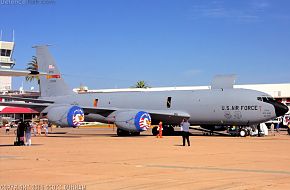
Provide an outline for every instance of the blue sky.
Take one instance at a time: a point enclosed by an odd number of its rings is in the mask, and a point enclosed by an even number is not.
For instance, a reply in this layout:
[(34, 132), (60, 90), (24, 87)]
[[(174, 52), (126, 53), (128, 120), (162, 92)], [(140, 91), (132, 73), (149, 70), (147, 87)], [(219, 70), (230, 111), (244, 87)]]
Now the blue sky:
[[(243, 0), (239, 1), (225, 0), (101, 0), (74, 1), (56, 0), (49, 4), (29, 3), (18, 4), (10, 0), (0, 0), (0, 9), (1, 17), (0, 28), (3, 32), (3, 39), (8, 40), (12, 38), (12, 30), (15, 29), (15, 40), (16, 44), (14, 56), (17, 62), (15, 68), (23, 69), (35, 53), (31, 46), (38, 44), (53, 44), (51, 50), (68, 84), (72, 87), (77, 87), (81, 84), (86, 85), (91, 89), (104, 88), (124, 88), (132, 86), (139, 80), (145, 80), (151, 87), (164, 86), (179, 86), (208, 85), (215, 74), (237, 74), (237, 84), (268, 83), (279, 83), (290, 82), (290, 0)], [(24, 78), (16, 78), (13, 84), (14, 89), (19, 87)], [(32, 84), (24, 84), (27, 89)]]

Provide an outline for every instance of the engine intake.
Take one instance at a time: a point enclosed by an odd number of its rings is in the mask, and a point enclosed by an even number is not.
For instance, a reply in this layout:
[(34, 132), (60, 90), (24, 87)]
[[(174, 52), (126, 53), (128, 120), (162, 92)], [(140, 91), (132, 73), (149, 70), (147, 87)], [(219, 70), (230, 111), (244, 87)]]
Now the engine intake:
[(84, 120), (84, 114), (83, 109), (78, 106), (73, 106), (67, 105), (69, 106), (63, 105), (65, 106), (55, 106), (48, 108), (47, 115), (49, 121), (57, 125), (59, 125), (65, 127), (76, 127), (81, 125), (81, 124)]

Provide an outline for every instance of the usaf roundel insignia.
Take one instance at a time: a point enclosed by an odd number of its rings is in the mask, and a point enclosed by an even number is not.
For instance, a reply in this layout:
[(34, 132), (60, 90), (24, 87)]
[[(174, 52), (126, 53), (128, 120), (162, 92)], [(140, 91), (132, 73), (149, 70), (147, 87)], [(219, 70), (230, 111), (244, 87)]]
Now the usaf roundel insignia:
[(151, 117), (149, 113), (142, 111), (141, 111), (137, 113), (135, 117), (135, 122), (134, 122), (136, 127), (138, 131), (146, 131), (151, 125)]

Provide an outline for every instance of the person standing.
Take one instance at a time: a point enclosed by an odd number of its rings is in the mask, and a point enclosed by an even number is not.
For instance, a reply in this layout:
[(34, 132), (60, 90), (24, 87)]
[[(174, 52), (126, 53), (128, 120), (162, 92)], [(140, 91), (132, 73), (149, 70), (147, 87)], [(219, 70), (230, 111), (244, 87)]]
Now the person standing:
[(5, 124), (6, 134), (10, 135), (9, 134), (10, 130), (10, 126), (9, 123), (7, 123)]
[(26, 125), (25, 132), (25, 138), (26, 142), (25, 145), (27, 146), (31, 146), (31, 129), (33, 124), (31, 123), (30, 125), (27, 121), (25, 124)]
[(42, 124), (40, 121), (37, 125), (37, 135), (41, 136), (41, 132)]
[(274, 131), (275, 127), (274, 123), (271, 123), (270, 130), (271, 128), (271, 135), (275, 136), (275, 132)]
[(187, 143), (189, 147), (190, 145), (189, 134), (190, 136), (189, 129), (190, 125), (187, 119), (183, 119), (182, 123), (180, 124), (182, 133), (183, 145), (184, 147), (185, 145), (185, 140), (187, 140)]
[(258, 137), (261, 137), (261, 124), (258, 124), (257, 127), (258, 133)]
[(37, 123), (35, 122), (33, 122), (32, 125), (34, 136), (36, 136), (37, 132)]
[(281, 122), (277, 123), (276, 128), (276, 132), (279, 134), (280, 123)]
[(288, 135), (290, 135), (290, 120), (288, 123)]
[(46, 122), (44, 122), (43, 127), (45, 130), (45, 136), (48, 136), (48, 123)]
[(160, 121), (159, 124), (158, 128), (158, 132), (159, 132), (156, 137), (159, 138), (157, 137), (162, 138), (162, 129), (163, 131), (162, 121)]
[(17, 135), (17, 141), (19, 146), (24, 145), (24, 133), (26, 126), (23, 120), (21, 119), (19, 123), (18, 122)]

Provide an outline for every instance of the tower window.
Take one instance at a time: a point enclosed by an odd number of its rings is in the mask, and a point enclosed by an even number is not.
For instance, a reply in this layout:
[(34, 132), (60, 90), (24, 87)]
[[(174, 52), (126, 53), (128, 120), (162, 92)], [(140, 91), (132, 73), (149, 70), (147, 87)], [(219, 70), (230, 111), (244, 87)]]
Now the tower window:
[(1, 49), (1, 56), (5, 56), (6, 52), (6, 50), (5, 49)]
[(3, 56), (10, 57), (11, 53), (11, 50), (3, 49), (1, 49), (1, 56)]
[(11, 53), (11, 50), (6, 50), (6, 56), (9, 57), (10, 57)]

